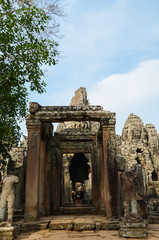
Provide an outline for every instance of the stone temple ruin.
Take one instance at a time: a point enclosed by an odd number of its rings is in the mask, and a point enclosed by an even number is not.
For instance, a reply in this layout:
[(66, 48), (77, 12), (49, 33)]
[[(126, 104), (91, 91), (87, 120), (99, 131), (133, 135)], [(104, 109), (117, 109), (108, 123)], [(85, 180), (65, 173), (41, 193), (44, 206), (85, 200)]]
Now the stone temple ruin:
[[(37, 103), (30, 103), (30, 113), (26, 118), (26, 122), (28, 133), (28, 141), (23, 143), (21, 147), (13, 148), (11, 154), (14, 165), (15, 174), (20, 178), (20, 183), (16, 188), (15, 220), (18, 215), (18, 211), (24, 218), (26, 222), (30, 221), (34, 221), (44, 216), (58, 215), (63, 214), (104, 214), (107, 219), (119, 219), (125, 214), (125, 207), (123, 198), (123, 173), (128, 172), (133, 172), (136, 180), (135, 185), (136, 189), (137, 213), (143, 219), (148, 219), (150, 223), (159, 223), (159, 197), (159, 135), (152, 124), (148, 124), (144, 125), (142, 121), (138, 116), (131, 114), (126, 121), (121, 136), (115, 135), (115, 126), (116, 120), (115, 113), (103, 110), (102, 106), (93, 106), (88, 102), (86, 89), (81, 87), (76, 91), (74, 96), (71, 101), (70, 106), (41, 106)], [(123, 220), (120, 232), (121, 236), (130, 237), (136, 225), (134, 225), (127, 235), (125, 233), (127, 226), (127, 222), (131, 221)], [(142, 224), (141, 220), (131, 220), (133, 224), (141, 225), (139, 235), (146, 237), (146, 225)], [(7, 169), (1, 169), (1, 182), (6, 174)], [(53, 127), (52, 123), (58, 123), (56, 131), (53, 131)]]

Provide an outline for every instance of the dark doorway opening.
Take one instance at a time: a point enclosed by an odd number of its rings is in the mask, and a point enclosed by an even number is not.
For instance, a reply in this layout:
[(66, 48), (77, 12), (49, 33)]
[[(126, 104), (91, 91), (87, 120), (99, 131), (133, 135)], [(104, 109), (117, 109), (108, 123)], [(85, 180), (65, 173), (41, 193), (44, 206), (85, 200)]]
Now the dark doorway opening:
[(85, 181), (89, 179), (90, 167), (88, 163), (89, 162), (88, 160), (83, 153), (75, 153), (72, 159), (69, 167), (70, 179), (72, 181), (71, 200), (72, 202), (77, 203), (86, 203), (85, 194), (86, 189), (85, 188)]
[(158, 176), (156, 171), (154, 170), (153, 169), (152, 176), (152, 181), (158, 181)]
[(62, 182), (63, 186), (62, 197), (63, 201), (62, 201), (64, 206), (67, 205), (92, 204), (92, 178), (91, 167), (92, 169), (91, 162), (91, 153), (76, 153), (72, 154), (63, 154), (63, 178)]

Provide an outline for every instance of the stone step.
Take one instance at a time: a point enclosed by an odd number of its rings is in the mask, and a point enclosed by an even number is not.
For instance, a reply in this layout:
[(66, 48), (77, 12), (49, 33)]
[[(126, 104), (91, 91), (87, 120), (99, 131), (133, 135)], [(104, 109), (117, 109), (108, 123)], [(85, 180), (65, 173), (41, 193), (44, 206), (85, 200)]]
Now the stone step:
[(14, 215), (13, 220), (15, 221), (19, 221), (20, 219), (24, 219), (24, 211), (21, 209), (15, 209), (14, 211)]
[(119, 228), (119, 221), (115, 220), (107, 220), (105, 217), (101, 216), (100, 217), (98, 216), (94, 217), (90, 216), (84, 217), (86, 216), (77, 216), (71, 217), (71, 215), (69, 219), (69, 217), (65, 218), (66, 217), (58, 218), (60, 217), (54, 218), (50, 221), (49, 228), (52, 230), (69, 230), (80, 231), (99, 230), (118, 230)]
[(93, 214), (94, 212), (94, 207), (88, 206), (75, 206), (77, 207), (73, 206), (63, 206), (65, 207), (60, 207), (59, 209), (60, 213), (67, 214)]
[(114, 219), (110, 220), (106, 219), (106, 217), (102, 215), (72, 215), (68, 214), (70, 215), (62, 215), (46, 217), (37, 222), (17, 222), (16, 227), (17, 233), (33, 231), (38, 230), (50, 229), (50, 231), (53, 230), (67, 230), (82, 231), (97, 230), (95, 231), (104, 230), (118, 230), (119, 228), (119, 221)]

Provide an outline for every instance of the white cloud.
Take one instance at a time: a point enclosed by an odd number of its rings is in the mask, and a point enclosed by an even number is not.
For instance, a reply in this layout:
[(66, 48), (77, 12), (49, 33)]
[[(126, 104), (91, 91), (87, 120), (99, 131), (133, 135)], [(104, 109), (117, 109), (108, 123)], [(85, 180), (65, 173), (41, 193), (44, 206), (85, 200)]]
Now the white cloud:
[(115, 74), (108, 77), (104, 79), (96, 84), (90, 89), (89, 88), (88, 94), (91, 104), (98, 104), (103, 106), (105, 110), (118, 111), (121, 109), (125, 109), (139, 105), (148, 100), (158, 95), (159, 89), (159, 60), (151, 60), (149, 61), (145, 61), (141, 63), (138, 67), (127, 73), (123, 74)]

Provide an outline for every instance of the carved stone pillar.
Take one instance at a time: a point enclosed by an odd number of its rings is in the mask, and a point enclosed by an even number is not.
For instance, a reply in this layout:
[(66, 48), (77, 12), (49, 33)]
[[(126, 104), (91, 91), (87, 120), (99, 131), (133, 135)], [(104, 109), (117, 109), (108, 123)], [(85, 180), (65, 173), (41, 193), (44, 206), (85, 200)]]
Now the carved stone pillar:
[(41, 144), (41, 151), (40, 164), (40, 168), (39, 185), (39, 209), (40, 215), (45, 216), (45, 189), (46, 173), (46, 143), (45, 139), (42, 139)]
[(50, 215), (50, 173), (50, 141), (52, 137), (53, 127), (51, 123), (42, 123), (41, 136), (41, 147), (40, 166), (40, 173), (39, 199), (39, 207), (40, 215), (42, 216), (46, 215)]
[(102, 127), (102, 137), (103, 135), (102, 142), (102, 148), (103, 152), (102, 163), (101, 163), (103, 170), (103, 175), (101, 181), (103, 192), (103, 199), (105, 211), (105, 213), (107, 217), (111, 217), (112, 216), (111, 201), (110, 187), (109, 180), (109, 173), (108, 156), (108, 143), (110, 136), (109, 130), (107, 126), (108, 125), (103, 124)]
[(26, 185), (25, 206), (25, 220), (28, 221), (33, 221), (37, 219), (39, 214), (39, 173), (40, 157), (41, 137), (41, 123), (40, 121), (35, 119), (31, 116), (26, 119), (26, 123), (28, 132), (28, 155), (27, 159), (26, 180)]
[(115, 216), (116, 216), (118, 212), (117, 209), (117, 201), (118, 181), (117, 165), (116, 156), (116, 140), (115, 127), (116, 119), (115, 121), (115, 116), (116, 115), (112, 114), (112, 118), (110, 120), (109, 118), (109, 123), (107, 127), (108, 127), (109, 135), (109, 144), (108, 148), (109, 160), (109, 182), (110, 186), (111, 202), (111, 207), (112, 215)]
[(121, 191), (121, 172), (118, 172), (118, 176), (117, 189), (117, 211), (118, 217), (121, 217), (121, 201), (120, 197)]

